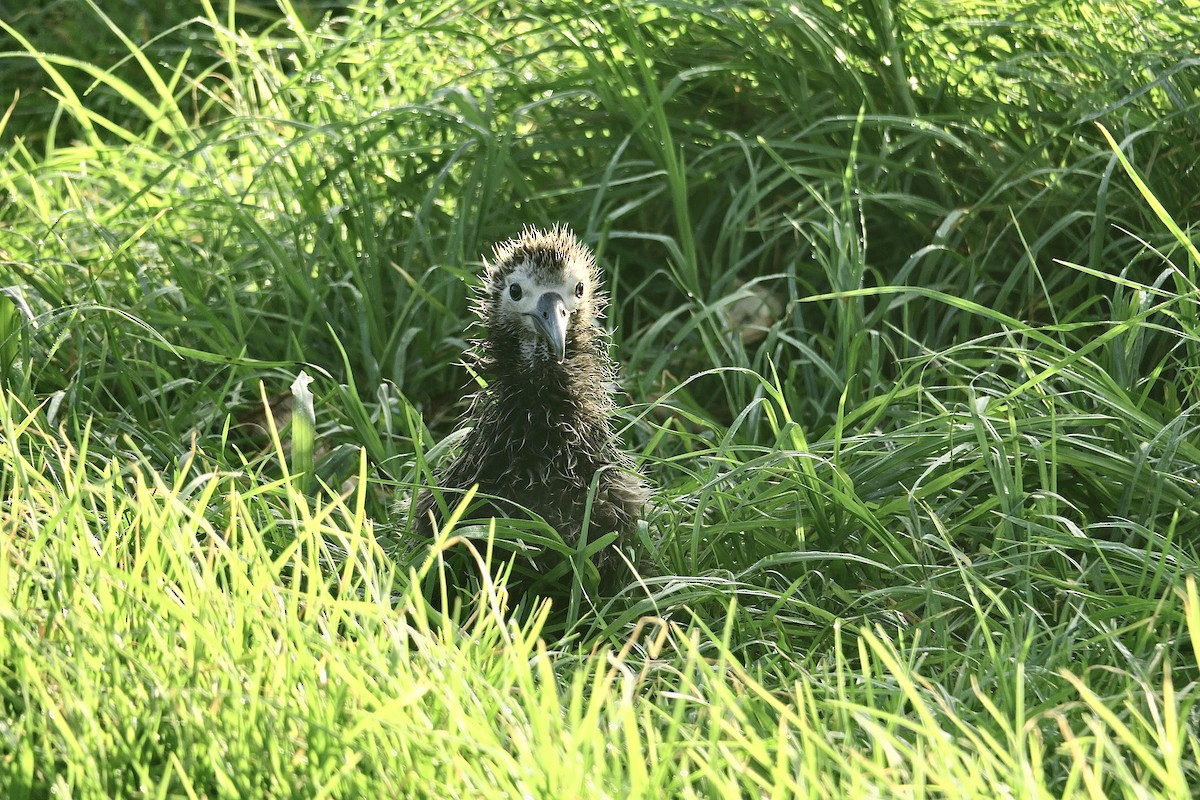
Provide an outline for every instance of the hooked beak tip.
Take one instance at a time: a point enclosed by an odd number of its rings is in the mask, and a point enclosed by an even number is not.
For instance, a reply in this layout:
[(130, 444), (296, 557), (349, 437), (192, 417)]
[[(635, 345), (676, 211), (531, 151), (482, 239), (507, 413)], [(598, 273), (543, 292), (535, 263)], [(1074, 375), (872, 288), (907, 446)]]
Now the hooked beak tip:
[(561, 296), (555, 292), (547, 292), (539, 298), (535, 312), (531, 314), (536, 329), (545, 339), (558, 364), (564, 363), (566, 354), (566, 338), (569, 313)]

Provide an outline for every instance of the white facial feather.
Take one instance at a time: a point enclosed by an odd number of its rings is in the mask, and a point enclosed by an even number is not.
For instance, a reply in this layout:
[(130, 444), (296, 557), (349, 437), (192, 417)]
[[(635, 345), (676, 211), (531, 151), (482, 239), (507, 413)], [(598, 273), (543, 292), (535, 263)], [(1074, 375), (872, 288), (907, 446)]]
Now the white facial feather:
[[(507, 276), (501, 294), (501, 307), (504, 312), (523, 315), (534, 314), (539, 298), (547, 292), (557, 292), (562, 299), (569, 313), (574, 313), (578, 306), (585, 300), (589, 277), (584, 269), (566, 270), (562, 280), (551, 283), (543, 283), (537, 276), (533, 265), (528, 262), (523, 262)], [(514, 283), (521, 287), (521, 296), (519, 300), (512, 300), (511, 288)], [(577, 297), (577, 288), (582, 282), (585, 293), (583, 298)]]

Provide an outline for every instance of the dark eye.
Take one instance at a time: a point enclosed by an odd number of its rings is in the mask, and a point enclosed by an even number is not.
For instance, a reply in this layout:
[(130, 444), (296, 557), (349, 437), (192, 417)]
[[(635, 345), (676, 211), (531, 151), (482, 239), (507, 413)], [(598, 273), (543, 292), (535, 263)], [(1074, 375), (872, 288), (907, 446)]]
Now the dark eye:
[(513, 283), (510, 287), (509, 293), (512, 300), (515, 301), (519, 301), (523, 295), (523, 291), (521, 285), (517, 283)]
[(584, 294), (584, 286), (583, 282), (578, 282), (575, 288), (575, 296), (578, 298), (582, 298)]

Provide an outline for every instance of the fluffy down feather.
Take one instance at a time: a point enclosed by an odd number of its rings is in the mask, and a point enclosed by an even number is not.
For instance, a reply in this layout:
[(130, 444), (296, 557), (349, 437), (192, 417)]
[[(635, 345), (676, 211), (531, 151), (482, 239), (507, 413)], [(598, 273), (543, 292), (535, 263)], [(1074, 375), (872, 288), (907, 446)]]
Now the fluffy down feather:
[[(608, 354), (609, 336), (597, 323), (607, 305), (595, 259), (567, 228), (557, 227), (547, 232), (527, 228), (516, 238), (496, 246), (490, 263), (486, 264), (475, 309), (485, 333), (471, 356), (488, 385), (476, 394), (465, 419), (467, 430), (456, 458), (440, 473), (438, 482), (451, 506), (457, 501), (456, 494), (478, 483), (480, 493), (500, 498), (477, 510), (480, 514), (512, 517), (522, 513), (509, 500), (538, 514), (573, 545), (579, 539), (591, 484), (598, 481), (590, 515), (589, 540), (616, 530), (618, 546), (630, 543), (648, 493), (629, 456), (621, 449), (610, 422), (615, 365)], [(413, 529), (427, 539), (441, 519), (433, 494), (425, 489), (419, 497)], [(596, 559), (602, 570), (618, 560), (610, 547)]]

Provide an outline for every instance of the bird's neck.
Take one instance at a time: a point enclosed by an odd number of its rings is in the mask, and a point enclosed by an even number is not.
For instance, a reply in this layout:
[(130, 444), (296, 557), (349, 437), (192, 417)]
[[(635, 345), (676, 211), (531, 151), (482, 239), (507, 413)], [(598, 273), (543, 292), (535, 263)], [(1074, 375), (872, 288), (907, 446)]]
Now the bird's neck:
[(499, 368), (492, 371), (491, 382), (497, 392), (518, 402), (521, 408), (550, 408), (565, 412), (596, 402), (594, 397), (587, 397), (606, 391), (604, 387), (595, 385), (587, 380), (585, 365), (573, 363), (569, 356), (562, 364), (543, 360), (527, 365), (523, 364), (515, 368)]
[(515, 352), (510, 343), (492, 342), (480, 365), (489, 382), (488, 394), (508, 406), (525, 409), (535, 416), (561, 420), (572, 418), (595, 419), (606, 417), (611, 410), (610, 384), (611, 376), (605, 373), (603, 366), (607, 361), (607, 354), (602, 350), (603, 342), (591, 336), (575, 336), (569, 343), (566, 359), (561, 364), (543, 357), (526, 363), (521, 358), (499, 357), (500, 353), (511, 354)]

